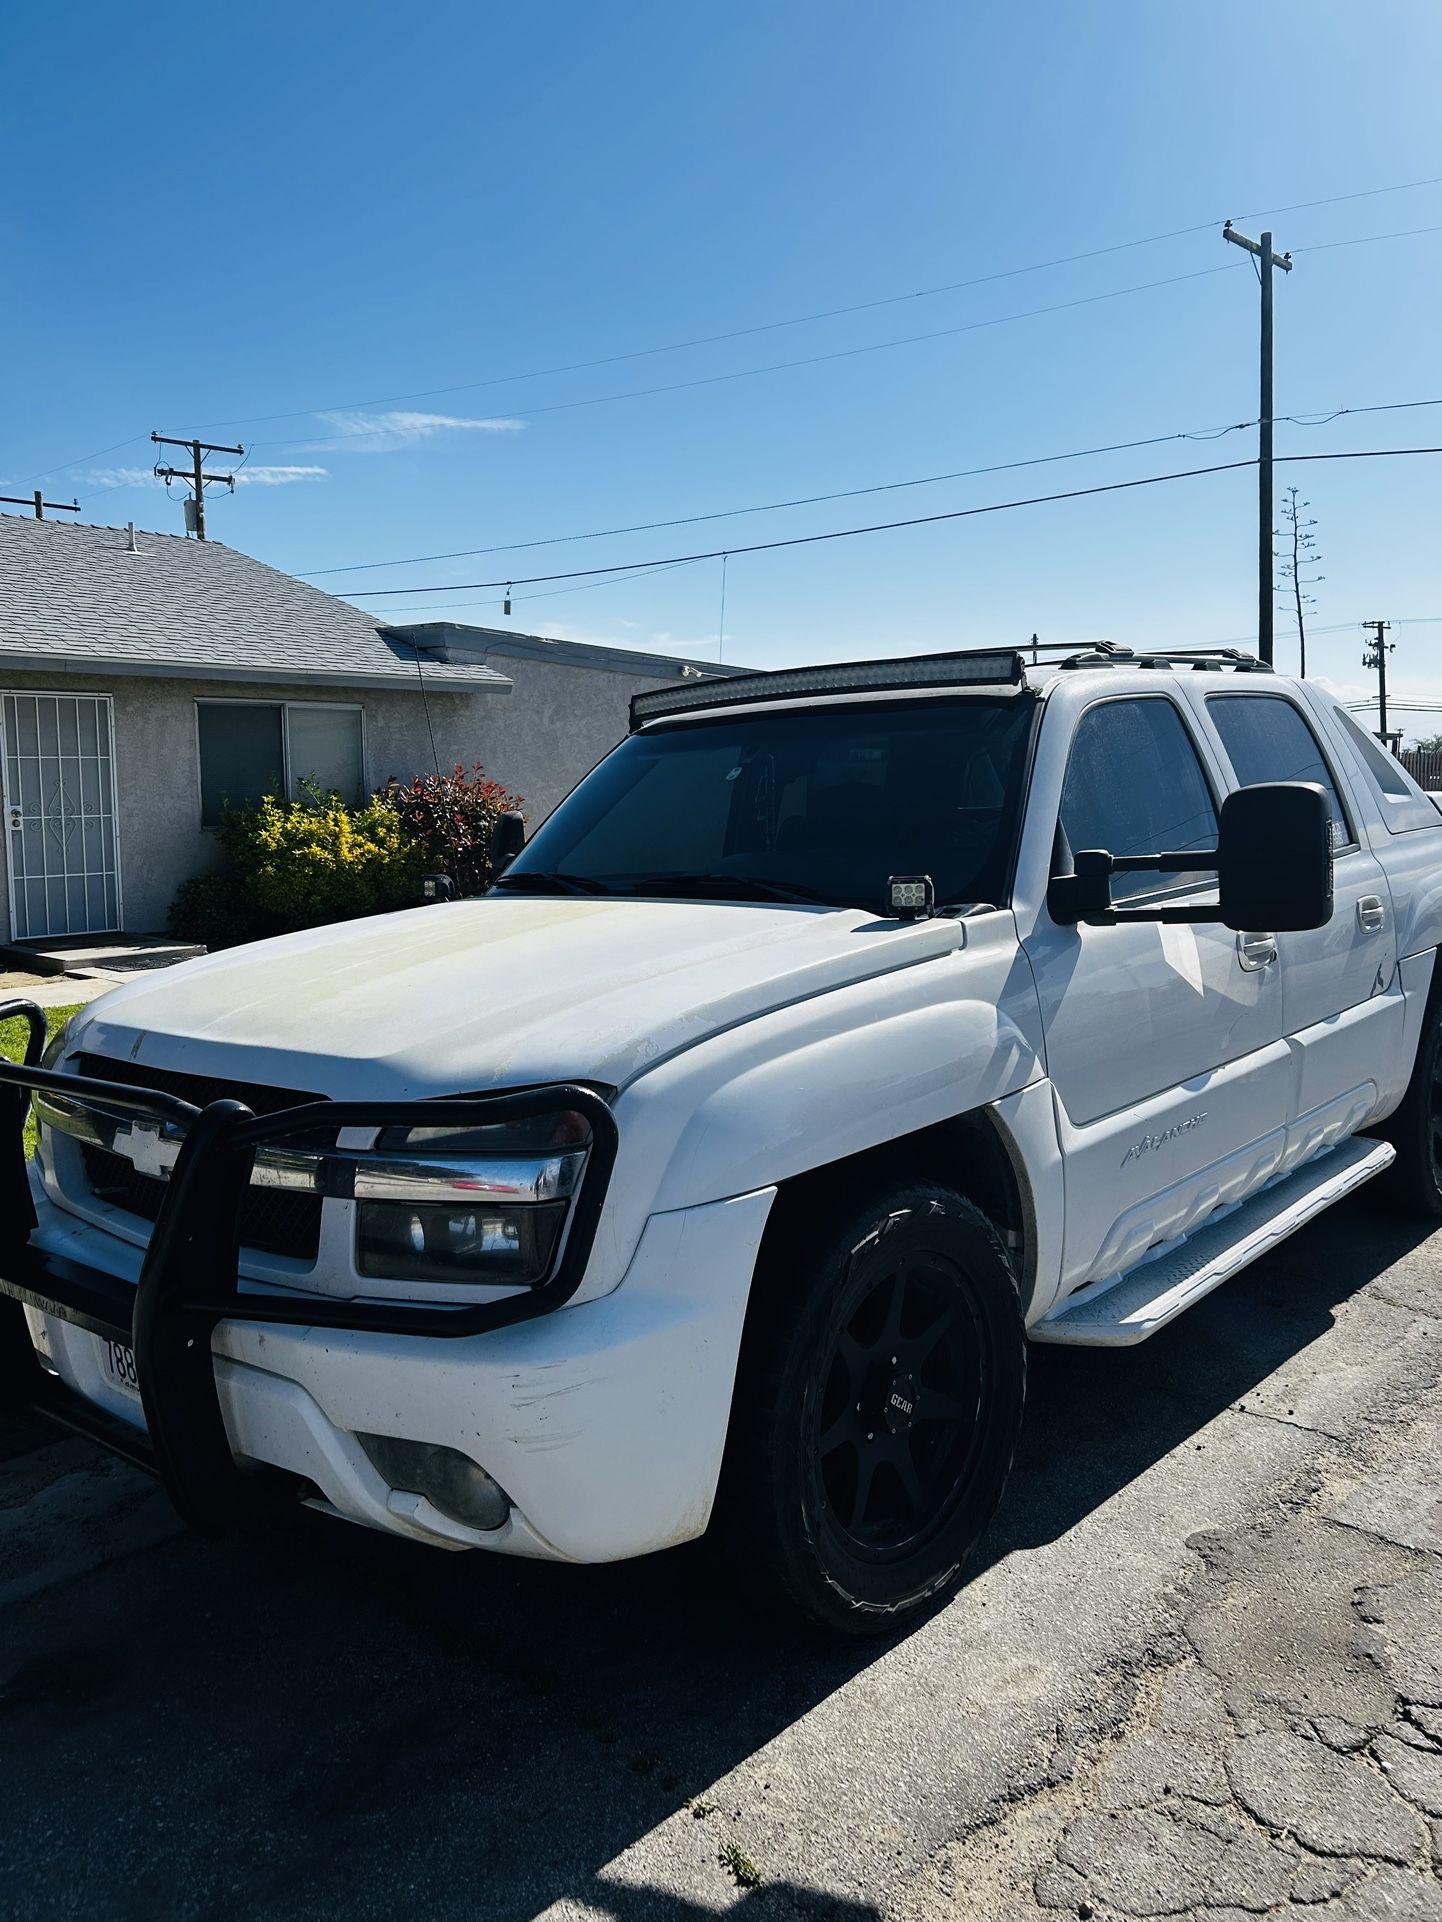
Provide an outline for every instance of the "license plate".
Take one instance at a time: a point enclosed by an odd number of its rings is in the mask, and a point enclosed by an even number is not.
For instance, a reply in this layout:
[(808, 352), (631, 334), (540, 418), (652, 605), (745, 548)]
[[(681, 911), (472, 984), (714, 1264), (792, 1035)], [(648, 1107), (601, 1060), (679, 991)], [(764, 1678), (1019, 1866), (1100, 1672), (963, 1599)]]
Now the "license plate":
[(140, 1399), (140, 1391), (133, 1350), (128, 1346), (103, 1338), (100, 1343), (102, 1354), (102, 1369), (108, 1379), (130, 1396)]

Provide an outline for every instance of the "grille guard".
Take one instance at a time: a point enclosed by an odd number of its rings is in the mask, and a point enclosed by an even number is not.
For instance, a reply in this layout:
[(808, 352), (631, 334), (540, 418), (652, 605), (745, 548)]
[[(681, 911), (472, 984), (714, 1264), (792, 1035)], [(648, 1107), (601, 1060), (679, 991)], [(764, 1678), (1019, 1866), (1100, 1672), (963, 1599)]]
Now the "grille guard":
[[(0, 1004), (0, 1019), (21, 1018), (30, 1026), (24, 1064), (0, 1061), (0, 1409), (35, 1408), (157, 1472), (181, 1517), (204, 1532), (216, 1533), (251, 1506), (265, 1479), (243, 1471), (233, 1458), (221, 1413), (211, 1350), (211, 1331), (224, 1320), (429, 1338), (458, 1338), (487, 1332), (555, 1311), (576, 1293), (590, 1253), (617, 1148), (616, 1123), (605, 1101), (591, 1089), (564, 1083), (517, 1093), (421, 1101), (315, 1102), (259, 1117), (240, 1101), (222, 1098), (200, 1108), (162, 1091), (66, 1074), (39, 1066), (47, 1025), (39, 1006), (22, 1000)], [(547, 1280), (503, 1299), (457, 1306), (242, 1292), (239, 1285), (239, 1215), (258, 1149), (314, 1129), (485, 1125), (563, 1110), (584, 1114), (593, 1140), (556, 1265)], [(35, 1090), (49, 1090), (107, 1117), (180, 1123), (186, 1131), (135, 1285), (33, 1245), (36, 1218), (24, 1147), (24, 1126)], [(26, 1305), (134, 1349), (149, 1441), (58, 1383), (39, 1363), (22, 1310)]]

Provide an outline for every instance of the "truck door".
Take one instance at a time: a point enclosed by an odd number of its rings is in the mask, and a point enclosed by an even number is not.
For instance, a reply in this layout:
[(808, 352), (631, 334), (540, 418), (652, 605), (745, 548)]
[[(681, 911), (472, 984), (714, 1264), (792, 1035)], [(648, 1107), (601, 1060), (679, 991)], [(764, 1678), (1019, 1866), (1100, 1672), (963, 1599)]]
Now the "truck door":
[(1320, 929), (1253, 937), (1273, 944), (1279, 957), (1283, 1026), (1291, 1052), (1289, 1165), (1356, 1130), (1396, 1078), (1395, 1063), (1403, 1043), (1403, 1002), (1396, 969), (1397, 941), (1391, 898), (1382, 866), (1366, 842), (1313, 726), (1297, 701), (1282, 691), (1210, 694), (1205, 704), (1238, 785), (1285, 780), (1308, 780), (1323, 786), (1332, 807), (1334, 846), (1334, 905), (1331, 920)]
[[(1132, 1267), (1148, 1250), (1188, 1232), (1213, 1210), (1255, 1191), (1279, 1165), (1285, 1145), (1287, 1081), (1280, 987), (1275, 960), (1248, 951), (1220, 922), (1189, 925), (1060, 926), (1052, 921), (1041, 898), (1024, 943), (1036, 979), (1063, 1154), (1066, 1207), (1062, 1286), (1068, 1290)], [(1047, 766), (1054, 781), (1058, 746), (1066, 756), (1049, 820), (1059, 830), (1057, 858), (1088, 847), (1133, 854), (1216, 847), (1216, 798), (1182, 707), (1169, 691), (1094, 699), (1077, 714), (1078, 696), (1068, 689), (1050, 699), (1039, 745), (1032, 806), (1045, 808)], [(1112, 898), (1120, 906), (1216, 897), (1213, 874), (1117, 875)]]

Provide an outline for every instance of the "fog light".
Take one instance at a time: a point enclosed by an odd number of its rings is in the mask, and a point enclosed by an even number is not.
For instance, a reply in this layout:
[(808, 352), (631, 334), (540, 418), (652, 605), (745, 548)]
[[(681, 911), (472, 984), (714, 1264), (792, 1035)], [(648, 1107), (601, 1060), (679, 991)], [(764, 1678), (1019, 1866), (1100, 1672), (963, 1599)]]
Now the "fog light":
[(504, 1525), (512, 1505), (509, 1497), (488, 1473), (463, 1453), (445, 1446), (360, 1432), (357, 1437), (371, 1462), (390, 1487), (422, 1496), (440, 1512), (455, 1521), (487, 1532)]

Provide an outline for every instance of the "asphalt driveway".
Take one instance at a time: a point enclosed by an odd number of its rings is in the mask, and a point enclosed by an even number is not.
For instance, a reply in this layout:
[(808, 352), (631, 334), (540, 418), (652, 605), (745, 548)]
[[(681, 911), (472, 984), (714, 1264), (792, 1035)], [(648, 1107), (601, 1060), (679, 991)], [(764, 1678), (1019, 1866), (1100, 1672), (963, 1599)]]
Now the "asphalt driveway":
[(24, 1423), (0, 1431), (0, 1918), (448, 1918), (773, 1916), (1006, 1918), (1044, 1914), (1238, 1917), (1305, 1904), (1308, 1917), (1442, 1919), (1442, 1500), (1442, 1239), (1398, 1224), (1364, 1197), (1324, 1218), (1144, 1347), (1129, 1353), (1036, 1350), (1022, 1457), (982, 1568), (949, 1608), (892, 1645), (839, 1645), (754, 1613), (693, 1549), (644, 1564), (577, 1570), (433, 1553), (306, 1514), (216, 1545), (174, 1532), (162, 1499), (132, 1471)]

